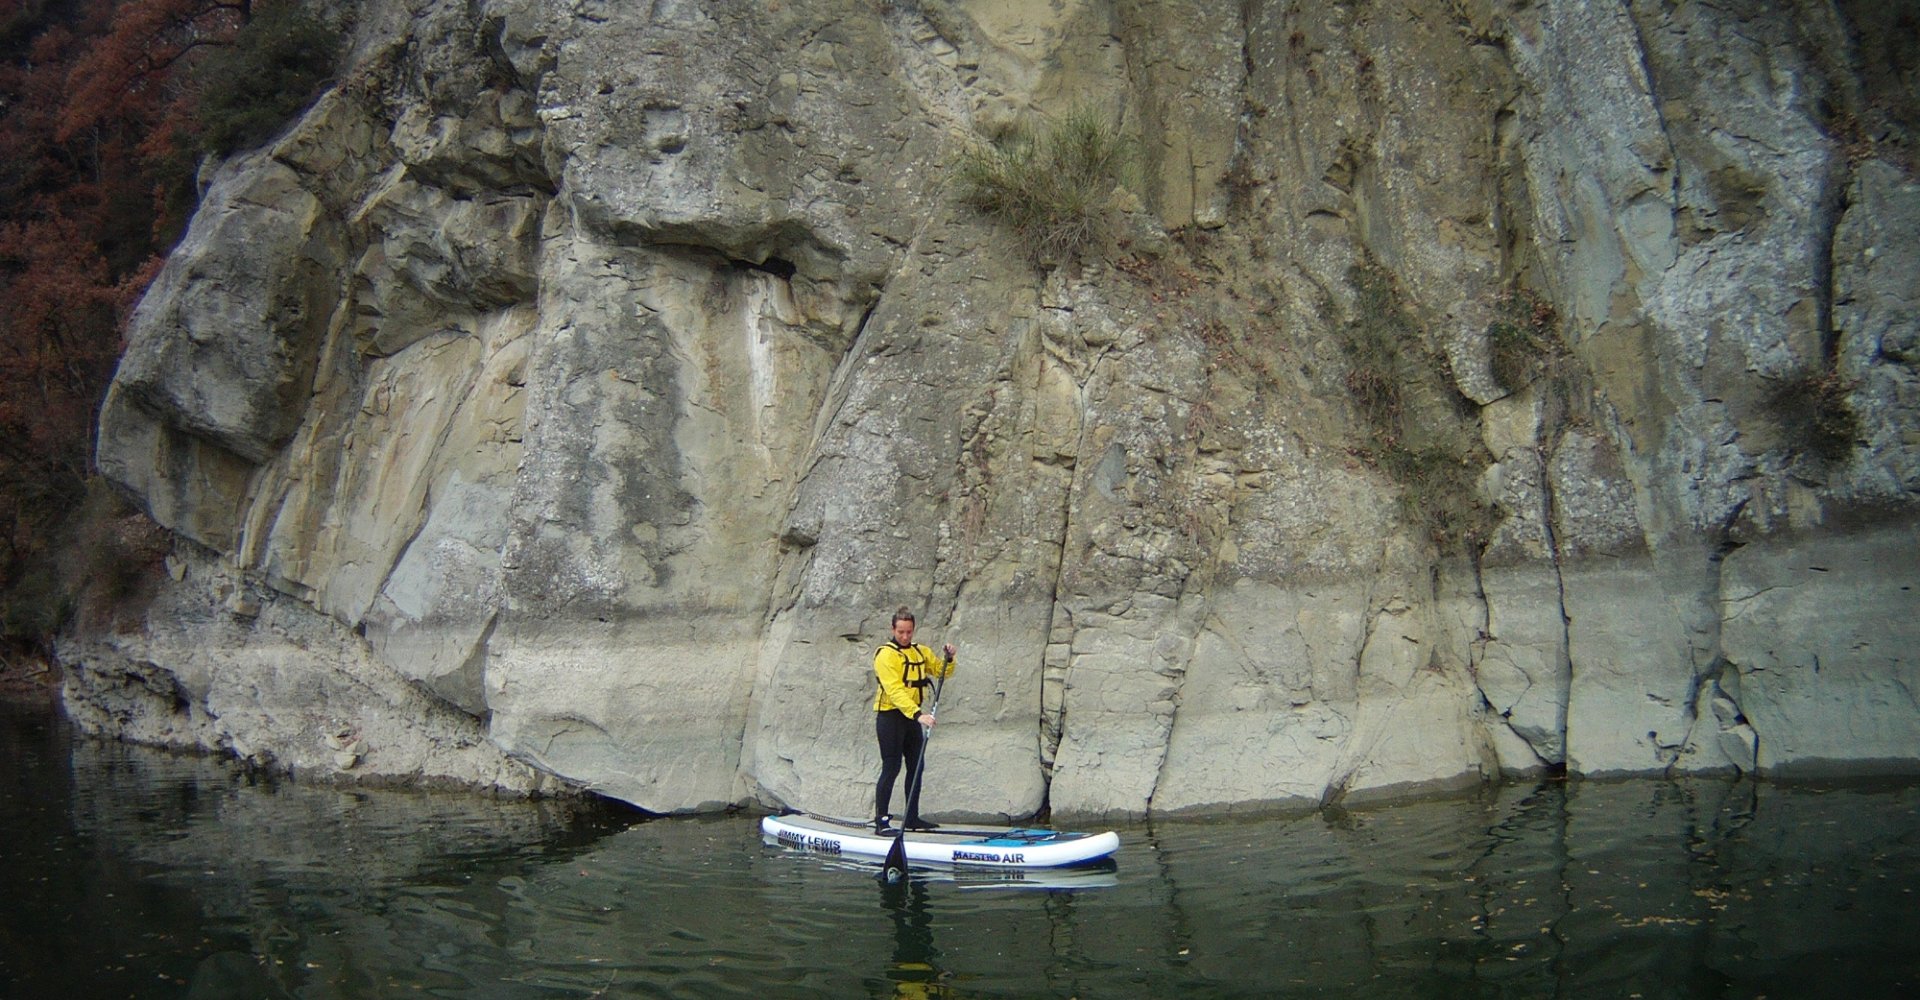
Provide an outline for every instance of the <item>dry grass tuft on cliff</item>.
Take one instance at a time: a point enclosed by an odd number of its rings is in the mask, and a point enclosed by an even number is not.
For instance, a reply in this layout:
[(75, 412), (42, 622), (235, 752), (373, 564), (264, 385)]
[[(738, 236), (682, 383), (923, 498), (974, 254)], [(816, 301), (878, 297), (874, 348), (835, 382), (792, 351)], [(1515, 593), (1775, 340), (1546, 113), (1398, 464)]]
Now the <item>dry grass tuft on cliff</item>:
[(1074, 259), (1106, 240), (1112, 193), (1123, 181), (1128, 165), (1128, 145), (1119, 130), (1093, 109), (1078, 108), (1038, 130), (1020, 127), (992, 143), (979, 143), (964, 154), (959, 166), (959, 189), (962, 202), (1013, 230), (1036, 266), (1049, 267)]

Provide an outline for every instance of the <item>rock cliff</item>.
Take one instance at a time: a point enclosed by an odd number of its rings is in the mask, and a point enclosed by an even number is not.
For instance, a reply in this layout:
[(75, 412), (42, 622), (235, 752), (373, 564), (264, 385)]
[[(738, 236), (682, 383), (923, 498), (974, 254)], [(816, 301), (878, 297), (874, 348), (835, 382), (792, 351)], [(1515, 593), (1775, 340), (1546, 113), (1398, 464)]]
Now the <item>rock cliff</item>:
[[(135, 739), (221, 748), (317, 777), (591, 789), (663, 813), (750, 803), (860, 816), (871, 806), (871, 657), (897, 604), (918, 610), (923, 638), (961, 647), (931, 756), (928, 805), (935, 813), (1125, 815), (1331, 801), (1547, 768), (1587, 774), (1920, 766), (1920, 299), (1915, 12), (1866, 0), (1668, 4), (1596, 0), (1181, 3), (1173, 0), (364, 1), (341, 12), (351, 44), (340, 82), (272, 144), (211, 167), (190, 231), (139, 308), (101, 420), (98, 464), (178, 537), (169, 581), (135, 628), (76, 633), (65, 642), (68, 708), (85, 726)], [(1102, 204), (1103, 239), (1088, 253), (1038, 262), (1012, 230), (957, 197), (958, 163), (1018, 126), (1043, 130), (1077, 110), (1119, 129), (1133, 166)]]

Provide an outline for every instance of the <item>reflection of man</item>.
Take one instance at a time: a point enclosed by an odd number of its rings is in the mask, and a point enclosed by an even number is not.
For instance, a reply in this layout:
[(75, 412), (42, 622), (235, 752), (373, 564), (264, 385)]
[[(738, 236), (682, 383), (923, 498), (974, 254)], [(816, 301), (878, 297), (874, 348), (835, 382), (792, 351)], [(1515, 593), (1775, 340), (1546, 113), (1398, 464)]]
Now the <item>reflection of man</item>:
[(882, 886), (882, 903), (894, 923), (895, 943), (892, 963), (886, 974), (894, 996), (905, 998), (943, 998), (954, 995), (945, 981), (947, 974), (939, 969), (933, 941), (931, 916), (927, 911), (928, 892), (925, 883), (907, 880)]
[(874, 706), (882, 767), (876, 786), (875, 830), (884, 833), (890, 826), (889, 806), (895, 781), (904, 767), (908, 776), (904, 830), (932, 830), (936, 825), (919, 817), (921, 757), (926, 731), (934, 725), (934, 715), (924, 710), (925, 692), (934, 677), (947, 677), (954, 670), (955, 648), (949, 643), (943, 649), (944, 658), (936, 658), (929, 647), (913, 643), (915, 620), (911, 611), (902, 606), (893, 615), (890, 641), (877, 649), (873, 665), (879, 686)]

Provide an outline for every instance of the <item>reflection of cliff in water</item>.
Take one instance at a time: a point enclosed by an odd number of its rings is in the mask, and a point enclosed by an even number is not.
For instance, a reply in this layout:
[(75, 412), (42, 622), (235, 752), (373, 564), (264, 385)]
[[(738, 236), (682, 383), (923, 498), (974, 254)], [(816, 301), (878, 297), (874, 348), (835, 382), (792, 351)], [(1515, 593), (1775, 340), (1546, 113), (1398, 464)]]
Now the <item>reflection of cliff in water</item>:
[(30, 708), (0, 700), (0, 851), (0, 967), (0, 994), (9, 997), (138, 996), (187, 982), (198, 960), (190, 955), (168, 956), (187, 947), (210, 950), (245, 947), (245, 938), (209, 927), (192, 899), (146, 878), (150, 872), (103, 853), (72, 825), (74, 789), (67, 763), (70, 730), (41, 705)]
[(1920, 861), (1920, 787), (1897, 782), (1816, 788), (1730, 780), (1552, 782), (1496, 788), (1476, 797), (1415, 802), (1372, 811), (1323, 811), (1282, 822), (1155, 824), (1168, 894), (1164, 916), (1135, 933), (1116, 929), (1114, 941), (1144, 940), (1191, 963), (1193, 976), (1252, 989), (1259, 984), (1247, 971), (1285, 955), (1284, 985), (1306, 983), (1364, 994), (1444, 981), (1461, 994), (1557, 995), (1575, 984), (1581, 994), (1621, 996), (1824, 995), (1893, 995), (1920, 980), (1920, 963), (1897, 944), (1920, 932), (1920, 908), (1911, 904)]
[(1920, 932), (1920, 785), (1802, 787), (1717, 780), (1540, 783), (1395, 806), (1255, 819), (1167, 820), (1123, 831), (1119, 865), (1061, 886), (950, 870), (915, 870), (905, 886), (879, 886), (875, 867), (762, 843), (754, 816), (643, 821), (525, 801), (381, 790), (341, 790), (262, 781), (226, 762), (109, 744), (69, 744), (65, 728), (37, 718), (5, 721), (0, 846), (0, 995), (23, 998), (83, 995), (321, 997), (429, 994), (491, 996), (1150, 996), (1349, 995), (1541, 996), (1909, 995), (1920, 974), (1910, 943)]
[(585, 847), (619, 821), (597, 808), (563, 801), (493, 798), (469, 793), (334, 787), (302, 783), (248, 770), (229, 760), (152, 751), (116, 743), (81, 740), (72, 749), (74, 826), (100, 842), (144, 863), (176, 870), (203, 872), (202, 889), (227, 889), (244, 898), (261, 887), (323, 881), (332, 894), (380, 896), (397, 884), (461, 871), (466, 858), (536, 847), (543, 851)]
[[(488, 871), (520, 859), (559, 862), (633, 819), (596, 804), (384, 789), (336, 789), (274, 779), (225, 760), (82, 739), (71, 744), (71, 780), (62, 781), (72, 833), (90, 850), (88, 867), (119, 872), (176, 913), (172, 916), (143, 907), (129, 915), (145, 940), (101, 961), (110, 969), (114, 958), (170, 959), (179, 970), (170, 977), (192, 996), (291, 996), (312, 987), (326, 994), (467, 985), (463, 970), (441, 978), (432, 971), (432, 954), (499, 951), (492, 934), (512, 902), (489, 877), (451, 906), (419, 903)], [(110, 891), (47, 901), (76, 920), (124, 903), (128, 896)], [(156, 935), (155, 926), (188, 929), (183, 935)], [(70, 977), (69, 968), (48, 973), (48, 984)], [(56, 871), (76, 862), (71, 856), (56, 861)]]

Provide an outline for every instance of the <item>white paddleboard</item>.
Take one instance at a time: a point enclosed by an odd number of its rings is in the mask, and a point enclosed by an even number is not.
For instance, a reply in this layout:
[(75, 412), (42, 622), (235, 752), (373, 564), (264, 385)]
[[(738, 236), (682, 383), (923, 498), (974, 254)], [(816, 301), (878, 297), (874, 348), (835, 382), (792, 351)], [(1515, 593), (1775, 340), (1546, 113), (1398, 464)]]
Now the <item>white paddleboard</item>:
[[(1020, 869), (1069, 867), (1096, 863), (1111, 857), (1119, 847), (1118, 835), (1112, 832), (1090, 833), (956, 823), (931, 831), (910, 831), (905, 834), (905, 849), (909, 863)], [(895, 841), (894, 832), (877, 833), (870, 823), (799, 814), (764, 816), (760, 827), (766, 842), (826, 854), (880, 860), (885, 858)]]

